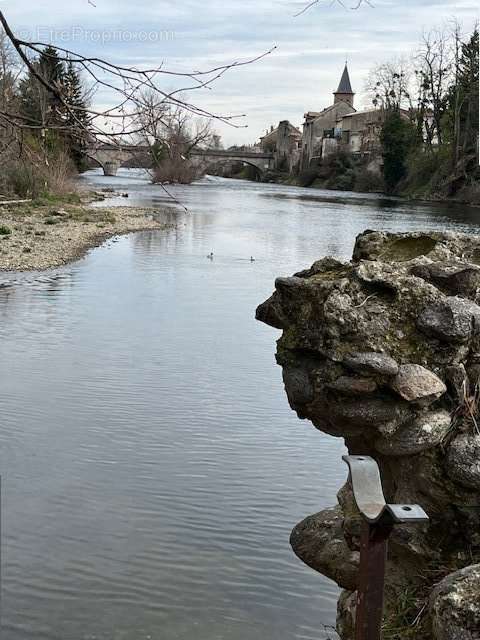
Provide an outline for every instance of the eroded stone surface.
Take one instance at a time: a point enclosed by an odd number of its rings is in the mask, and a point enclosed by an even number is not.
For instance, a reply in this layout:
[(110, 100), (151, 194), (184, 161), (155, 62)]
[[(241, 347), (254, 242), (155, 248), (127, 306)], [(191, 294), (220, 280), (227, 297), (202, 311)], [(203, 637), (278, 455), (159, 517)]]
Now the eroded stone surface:
[(449, 431), (451, 424), (451, 416), (446, 410), (441, 410), (436, 412), (426, 412), (413, 421), (408, 423), (400, 429), (391, 437), (378, 438), (375, 442), (375, 447), (377, 451), (386, 456), (408, 456), (415, 455), (421, 452), (439, 445), (444, 439)]
[(432, 592), (429, 605), (432, 621), (435, 640), (480, 640), (480, 564), (469, 566), (451, 574), (441, 581)]
[(434, 262), (429, 264), (417, 265), (411, 270), (413, 274), (433, 283), (447, 293), (469, 297), (475, 297), (480, 286), (480, 268), (476, 265), (468, 264), (458, 261), (453, 262)]
[(344, 365), (348, 368), (361, 373), (366, 373), (389, 376), (393, 376), (397, 374), (399, 369), (397, 362), (394, 359), (387, 355), (379, 353), (370, 352), (368, 353), (357, 353), (344, 359)]
[(335, 581), (343, 588), (352, 590), (356, 589), (358, 574), (359, 555), (358, 551), (351, 551), (348, 547), (343, 536), (342, 525), (343, 518), (340, 509), (337, 507), (319, 512), (306, 518), (294, 527), (290, 539), (291, 546), (298, 557), (309, 566)]
[[(357, 237), (351, 264), (326, 257), (293, 277), (277, 280), (275, 293), (257, 309), (257, 318), (284, 331), (277, 345), (277, 362), (282, 366), (289, 403), (300, 417), (308, 419), (321, 431), (343, 438), (350, 454), (372, 456), (379, 464), (386, 501), (393, 503), (419, 503), (431, 517), (427, 526), (397, 526), (391, 539), (386, 596), (387, 612), (392, 612), (408, 588), (426, 589), (423, 576), (435, 576), (439, 566), (460, 567), (471, 557), (480, 557), (480, 511), (477, 506), (480, 487), (480, 440), (474, 424), (480, 425), (480, 416), (469, 416), (470, 409), (478, 413), (475, 386), (480, 379), (480, 237), (451, 233), (403, 234), (369, 231)], [(339, 508), (304, 519), (292, 534), (292, 545), (303, 560), (347, 589), (339, 601), (337, 625), (341, 640), (353, 640), (352, 614), (354, 599), (356, 554), (359, 549), (360, 519), (348, 481), (338, 494)], [(430, 619), (422, 628), (422, 638), (436, 639), (429, 632)], [(460, 591), (459, 616), (464, 607)]]
[(435, 374), (421, 365), (415, 364), (405, 364), (400, 367), (397, 375), (391, 382), (391, 388), (399, 394), (404, 399), (410, 402), (415, 401), (421, 401), (425, 403), (430, 403), (440, 398), (446, 391), (446, 386), (440, 378)]
[(468, 488), (480, 490), (480, 435), (474, 434), (462, 434), (453, 440), (449, 447), (447, 457), (448, 471), (451, 478), (460, 484)]
[(473, 333), (477, 328), (480, 322), (480, 307), (472, 302), (456, 297), (447, 297), (425, 307), (420, 314), (418, 318), (417, 324), (420, 330), (426, 334), (444, 341), (464, 342), (471, 338)]
[(372, 378), (358, 378), (347, 376), (341, 376), (327, 386), (330, 390), (340, 392), (338, 393), (349, 395), (360, 395), (372, 393), (377, 390), (377, 384)]

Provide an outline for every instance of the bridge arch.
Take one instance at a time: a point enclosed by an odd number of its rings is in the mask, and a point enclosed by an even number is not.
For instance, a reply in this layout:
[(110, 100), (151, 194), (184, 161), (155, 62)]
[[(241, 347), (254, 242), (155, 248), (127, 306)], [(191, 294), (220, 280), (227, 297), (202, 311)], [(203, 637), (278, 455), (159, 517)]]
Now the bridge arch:
[(255, 180), (260, 181), (263, 175), (266, 170), (259, 167), (257, 163), (251, 161), (238, 159), (230, 159), (226, 161), (221, 159), (206, 162), (203, 168), (206, 173), (208, 173), (209, 169), (221, 166), (224, 166), (226, 162), (232, 165), (235, 164), (242, 164), (245, 168), (245, 166), (253, 168), (255, 171)]
[[(266, 152), (234, 151), (214, 149), (199, 149), (192, 152), (188, 160), (195, 166), (203, 168), (206, 164), (218, 163), (222, 161), (237, 161), (255, 167), (260, 176), (264, 171), (274, 168), (274, 155)], [(87, 151), (87, 155), (102, 167), (105, 175), (115, 176), (119, 167), (136, 156), (145, 156), (150, 153), (150, 148), (142, 145), (136, 145), (124, 146), (106, 143), (90, 147)]]

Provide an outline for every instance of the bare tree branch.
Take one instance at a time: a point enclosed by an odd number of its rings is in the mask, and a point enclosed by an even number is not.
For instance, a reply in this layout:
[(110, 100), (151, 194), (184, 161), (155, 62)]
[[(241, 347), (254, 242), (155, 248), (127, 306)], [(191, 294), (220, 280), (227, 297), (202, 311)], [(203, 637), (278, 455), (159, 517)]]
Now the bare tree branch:
[[(374, 6), (370, 0), (357, 0), (356, 4), (351, 6), (347, 6), (343, 0), (330, 0), (329, 3), (330, 8), (336, 4), (347, 10), (357, 10), (364, 4), (374, 8)], [(304, 8), (294, 15), (294, 17), (298, 17), (305, 13), (309, 10), (314, 6), (320, 3), (323, 0), (313, 0), (304, 7)]]
[[(190, 72), (177, 71), (165, 69), (162, 63), (158, 68), (142, 69), (114, 64), (102, 58), (84, 56), (66, 48), (56, 47), (59, 54), (58, 59), (79, 65), (93, 81), (96, 88), (104, 88), (120, 98), (117, 103), (102, 112), (89, 107), (82, 109), (89, 117), (89, 133), (95, 136), (110, 138), (114, 141), (123, 135), (130, 135), (139, 131), (132, 126), (143, 107), (140, 92), (147, 88), (154, 92), (165, 104), (179, 107), (196, 116), (217, 120), (236, 128), (244, 126), (238, 122), (245, 114), (216, 114), (185, 100), (178, 98), (181, 94), (201, 89), (210, 89), (212, 84), (230, 70), (252, 64), (269, 55), (275, 48), (243, 61), (235, 61), (206, 70), (197, 70)], [(47, 91), (56, 97), (64, 109), (79, 126), (85, 126), (78, 117), (79, 107), (74, 107), (68, 103), (58, 87), (54, 86), (41, 75), (29, 58), (27, 52), (45, 55), (46, 43), (25, 41), (16, 37), (3, 14), (0, 10), (0, 23), (24, 66)], [(193, 84), (166, 92), (156, 81), (157, 77), (173, 77), (189, 79)], [(104, 121), (117, 122), (116, 130), (110, 133), (97, 123)]]

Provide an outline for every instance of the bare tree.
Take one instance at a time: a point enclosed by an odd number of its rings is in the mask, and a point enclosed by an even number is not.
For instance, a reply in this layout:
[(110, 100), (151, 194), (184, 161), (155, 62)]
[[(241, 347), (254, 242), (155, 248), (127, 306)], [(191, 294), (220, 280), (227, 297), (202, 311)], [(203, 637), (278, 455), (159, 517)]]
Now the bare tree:
[[(84, 56), (66, 48), (56, 47), (60, 60), (73, 63), (82, 68), (95, 87), (108, 89), (117, 99), (116, 103), (104, 111), (98, 111), (92, 108), (87, 109), (90, 116), (90, 126), (92, 134), (107, 137), (118, 138), (122, 133), (129, 134), (135, 133), (133, 126), (141, 112), (142, 103), (142, 91), (148, 89), (168, 106), (180, 106), (186, 111), (196, 116), (212, 118), (236, 127), (241, 126), (238, 122), (245, 114), (216, 114), (209, 111), (181, 98), (183, 94), (211, 87), (213, 83), (230, 70), (251, 64), (270, 54), (274, 48), (258, 56), (242, 61), (236, 61), (202, 71), (182, 72), (166, 69), (163, 65), (150, 69), (143, 69), (115, 64), (101, 58)], [(48, 43), (26, 41), (16, 37), (2, 12), (0, 10), (0, 22), (8, 39), (12, 44), (23, 66), (28, 69), (43, 87), (56, 96), (67, 111), (72, 111), (74, 107), (66, 102), (58, 87), (53, 85), (38, 72), (28, 54), (40, 55)], [(160, 80), (182, 79), (189, 84), (168, 92), (162, 87)], [(106, 121), (118, 121), (115, 131), (111, 133), (99, 126)], [(16, 118), (18, 126), (22, 126), (21, 117)], [(13, 115), (0, 112), (0, 116), (7, 117)]]
[(199, 171), (191, 162), (192, 153), (200, 148), (208, 148), (214, 145), (215, 134), (212, 128), (212, 119), (196, 118), (180, 106), (171, 106), (167, 107), (162, 103), (154, 103), (151, 94), (147, 97), (145, 110), (141, 118), (143, 122), (145, 134), (144, 141), (149, 147), (154, 166), (152, 174), (152, 181), (158, 183), (189, 183), (199, 176)]
[[(326, 0), (326, 3), (331, 7), (337, 5), (347, 10), (357, 10), (363, 5), (373, 8), (374, 6), (371, 0), (351, 0), (349, 3), (345, 0)], [(300, 11), (295, 14), (295, 18), (303, 14), (316, 5), (320, 4), (323, 0), (313, 0), (305, 5)]]
[(435, 29), (423, 34), (421, 45), (416, 57), (418, 67), (416, 70), (418, 91), (417, 100), (417, 108), (422, 117), (425, 127), (427, 144), (430, 148), (434, 142), (442, 145), (443, 139), (443, 127), (442, 120), (446, 107), (446, 99), (449, 87), (454, 77), (454, 56), (452, 51), (450, 35), (446, 29)]
[(190, 161), (192, 152), (200, 148), (209, 148), (219, 144), (219, 137), (212, 128), (212, 119), (206, 118), (196, 118), (180, 106), (167, 105), (164, 101), (159, 100), (153, 92), (147, 90), (142, 97), (142, 106), (138, 120), (142, 133), (133, 138), (136, 143), (148, 148), (153, 166), (151, 173), (152, 181), (160, 183), (175, 182), (187, 183), (195, 179), (198, 173)]
[(413, 107), (410, 88), (412, 72), (409, 60), (404, 57), (400, 57), (376, 65), (370, 72), (366, 81), (365, 88), (371, 99), (372, 105), (388, 109), (411, 109)]
[[(108, 140), (114, 144), (123, 145), (126, 139), (136, 134), (144, 135), (145, 91), (150, 93), (152, 104), (157, 111), (164, 109), (168, 113), (184, 113), (195, 119), (216, 120), (234, 127), (241, 127), (244, 114), (233, 114), (213, 113), (181, 97), (193, 92), (211, 88), (212, 84), (230, 70), (254, 63), (269, 54), (273, 49), (255, 57), (222, 65), (202, 71), (182, 72), (168, 69), (162, 64), (155, 68), (143, 69), (113, 63), (105, 59), (94, 56), (89, 57), (63, 47), (56, 47), (57, 59), (64, 63), (70, 63), (82, 71), (85, 77), (91, 84), (91, 92), (105, 88), (113, 98), (111, 107), (99, 111), (92, 106), (81, 107), (71, 103), (58, 85), (49, 81), (35, 63), (34, 57), (44, 54), (48, 43), (27, 41), (16, 36), (3, 13), (0, 10), (0, 24), (3, 29), (3, 41), (15, 55), (15, 62), (23, 73), (27, 71), (35, 79), (37, 88), (45, 96), (54, 97), (65, 117), (54, 123), (48, 123), (48, 127), (57, 130), (67, 129), (73, 125), (87, 130), (92, 140), (103, 141)], [(0, 129), (9, 129), (12, 140), (23, 152), (26, 142), (26, 133), (45, 130), (47, 122), (33, 122), (20, 111), (5, 103), (0, 105)], [(182, 86), (169, 92), (162, 85), (167, 82), (171, 85), (173, 80)], [(202, 126), (194, 137), (202, 137)]]

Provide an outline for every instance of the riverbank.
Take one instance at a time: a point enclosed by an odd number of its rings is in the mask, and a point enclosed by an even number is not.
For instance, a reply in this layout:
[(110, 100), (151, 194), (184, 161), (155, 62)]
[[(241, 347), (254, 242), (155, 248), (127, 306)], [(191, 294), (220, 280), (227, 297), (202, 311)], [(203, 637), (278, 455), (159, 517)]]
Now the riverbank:
[(441, 189), (438, 185), (428, 183), (423, 186), (416, 184), (412, 180), (405, 182), (402, 187), (390, 194), (386, 193), (382, 176), (376, 171), (372, 171), (364, 165), (354, 163), (349, 159), (352, 165), (337, 167), (333, 160), (318, 167), (314, 167), (296, 175), (282, 171), (272, 170), (266, 171), (259, 180), (258, 175), (246, 169), (239, 173), (228, 177), (235, 179), (252, 180), (270, 184), (277, 184), (287, 186), (296, 186), (313, 190), (346, 191), (357, 193), (372, 193), (391, 196), (408, 201), (422, 203), (446, 203), (461, 204), (474, 207), (480, 206), (480, 185), (476, 183), (464, 185), (451, 194), (446, 182)]
[(108, 206), (96, 208), (92, 205), (95, 200), (103, 200), (104, 196), (100, 194), (90, 194), (80, 197), (75, 194), (62, 199), (38, 201), (0, 205), (0, 271), (22, 271), (42, 269), (59, 266), (75, 260), (83, 256), (88, 250), (101, 244), (110, 237), (138, 231), (167, 228), (173, 226), (164, 222), (158, 210), (151, 208)]
[(480, 207), (480, 187), (471, 187), (463, 189), (453, 196), (446, 196), (439, 192), (415, 192), (403, 191), (396, 193), (388, 194), (372, 181), (363, 184), (364, 188), (356, 188), (347, 183), (343, 185), (333, 186), (328, 181), (317, 179), (307, 183), (298, 176), (272, 172), (267, 173), (263, 180), (253, 180), (242, 175), (229, 176), (228, 179), (241, 180), (249, 182), (259, 182), (267, 184), (277, 184), (283, 186), (293, 186), (311, 189), (312, 191), (319, 190), (331, 191), (333, 194), (345, 191), (362, 194), (378, 194), (417, 204), (452, 204), (465, 205), (471, 207)]

